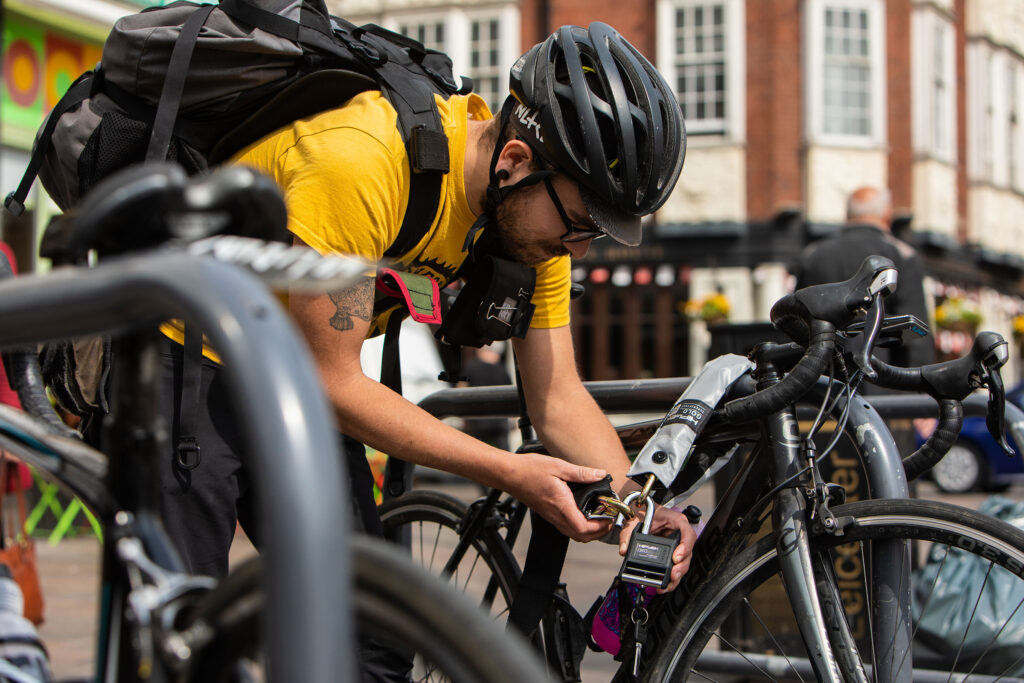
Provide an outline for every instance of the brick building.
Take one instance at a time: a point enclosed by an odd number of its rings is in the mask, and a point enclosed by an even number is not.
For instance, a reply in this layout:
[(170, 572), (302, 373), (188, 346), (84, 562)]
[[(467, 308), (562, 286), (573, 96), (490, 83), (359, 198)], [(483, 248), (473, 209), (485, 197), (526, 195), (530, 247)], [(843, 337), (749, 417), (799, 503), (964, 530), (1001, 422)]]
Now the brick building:
[[(886, 185), (892, 190), (902, 236), (922, 249), (930, 275), (928, 286), (936, 305), (958, 298), (981, 314), (982, 326), (1011, 337), (1014, 318), (1024, 312), (1021, 283), (1024, 266), (1024, 0), (327, 0), (332, 12), (359, 21), (373, 21), (414, 36), (452, 55), (458, 71), (473, 76), (478, 90), (495, 109), (505, 93), (508, 67), (518, 55), (560, 24), (603, 20), (613, 25), (654, 61), (678, 90), (691, 137), (682, 180), (670, 201), (652, 218), (643, 246), (631, 250), (602, 240), (573, 271), (589, 292), (576, 306), (574, 317), (582, 370), (588, 379), (686, 374), (704, 360), (709, 342), (705, 322), (684, 316), (684, 304), (720, 291), (730, 306), (730, 322), (764, 321), (772, 302), (790, 287), (787, 266), (807, 243), (841, 224), (846, 192), (861, 184)], [(92, 65), (112, 18), (152, 3), (142, 0), (5, 0), (1, 181), (6, 193), (17, 181), (36, 127), (57, 96), (80, 71)], [(39, 208), (15, 224), (5, 216), (4, 233), (29, 260), (40, 228), (53, 208), (42, 195), (32, 195)], [(937, 328), (934, 335), (942, 351), (957, 352), (970, 337), (959, 331)], [(1018, 380), (1021, 366), (1016, 352), (1006, 377)]]

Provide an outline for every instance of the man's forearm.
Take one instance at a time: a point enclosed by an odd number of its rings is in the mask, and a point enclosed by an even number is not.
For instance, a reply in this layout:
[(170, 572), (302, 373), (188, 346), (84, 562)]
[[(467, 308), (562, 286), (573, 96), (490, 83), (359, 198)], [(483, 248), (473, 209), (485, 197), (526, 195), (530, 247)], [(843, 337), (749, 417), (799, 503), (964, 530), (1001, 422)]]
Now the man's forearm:
[(334, 406), (340, 429), (346, 434), (380, 451), (413, 463), (458, 474), (488, 486), (503, 488), (511, 465), (506, 452), (488, 445), (442, 422), (376, 381), (363, 376), (349, 378), (328, 388), (329, 398)]
[(574, 398), (567, 398), (564, 394), (557, 404), (548, 404), (545, 410), (531, 411), (531, 417), (542, 441), (552, 454), (574, 463), (605, 470), (612, 475), (615, 489), (619, 491), (627, 482), (626, 474), (630, 463), (614, 428), (591, 396), (581, 385), (579, 393), (574, 393)]

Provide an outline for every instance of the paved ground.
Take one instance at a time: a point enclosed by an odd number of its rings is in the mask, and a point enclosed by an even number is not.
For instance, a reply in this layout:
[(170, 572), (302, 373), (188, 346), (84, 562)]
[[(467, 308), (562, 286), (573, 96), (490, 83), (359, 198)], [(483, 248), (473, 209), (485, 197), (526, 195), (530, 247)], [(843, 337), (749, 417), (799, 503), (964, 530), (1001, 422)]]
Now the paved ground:
[[(88, 678), (94, 658), (94, 640), (97, 605), (99, 546), (94, 538), (81, 537), (65, 539), (54, 548), (41, 539), (36, 541), (46, 606), (47, 622), (40, 627), (40, 633), (50, 652), (54, 673), (59, 678)], [(584, 613), (596, 597), (604, 592), (619, 566), (619, 559), (613, 547), (600, 544), (572, 544), (564, 575), (569, 587), (570, 597), (580, 611)], [(611, 656), (588, 653), (584, 660), (583, 682), (598, 683), (609, 680), (615, 665)], [(954, 497), (951, 501), (969, 507), (976, 507), (985, 496), (981, 494)], [(253, 550), (243, 536), (239, 536), (232, 554), (237, 558), (251, 554)], [(1024, 500), (1024, 487), (1016, 487), (1005, 494), (1018, 500)], [(927, 484), (922, 484), (918, 494), (924, 497), (934, 497), (936, 492)], [(710, 496), (695, 502), (710, 510)]]

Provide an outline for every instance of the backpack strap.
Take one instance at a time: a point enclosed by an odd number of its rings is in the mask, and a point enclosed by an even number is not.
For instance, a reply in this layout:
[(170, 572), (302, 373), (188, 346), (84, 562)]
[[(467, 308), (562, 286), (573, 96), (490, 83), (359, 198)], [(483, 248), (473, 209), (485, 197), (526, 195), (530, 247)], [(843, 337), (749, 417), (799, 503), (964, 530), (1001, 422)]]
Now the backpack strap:
[(532, 530), (522, 574), (509, 610), (508, 628), (515, 628), (530, 639), (551, 602), (562, 570), (567, 551), (569, 539), (552, 524), (531, 510), (531, 520)]
[(23, 213), (27, 196), (49, 149), (57, 123), (66, 112), (78, 106), (91, 95), (95, 76), (94, 71), (87, 71), (78, 78), (61, 98), (49, 115), (38, 142), (31, 155), (29, 164), (17, 189), (6, 196), (4, 206), (14, 215), (19, 216)]
[[(396, 239), (384, 253), (387, 258), (398, 258), (412, 250), (429, 230), (432, 224), (440, 202), (441, 187), (443, 178), (441, 172), (419, 173), (413, 172), (410, 176), (410, 195), (403, 221)], [(447, 151), (447, 139), (445, 142)]]
[[(300, 3), (299, 20), (295, 21), (287, 18), (265, 0), (258, 4), (248, 0), (221, 0), (218, 6), (227, 15), (250, 26), (257, 28), (290, 41), (325, 50), (329, 53), (337, 53), (337, 48), (334, 42), (327, 7), (319, 0), (306, 0)], [(283, 10), (289, 3), (278, 2), (278, 7)]]
[(203, 336), (196, 328), (195, 324), (186, 323), (184, 334), (182, 377), (178, 419), (178, 441), (175, 446), (174, 461), (177, 466), (186, 470), (195, 469), (201, 462), (201, 452), (197, 437), (202, 380)]
[(200, 32), (215, 5), (203, 5), (194, 11), (183, 24), (178, 38), (175, 43), (168, 65), (166, 75), (154, 120), (152, 133), (146, 155), (146, 161), (157, 160), (161, 161), (166, 160), (193, 52)]
[[(382, 356), (381, 383), (390, 388), (398, 394), (402, 394), (401, 366), (399, 348), (399, 336), (404, 316), (400, 309), (392, 311), (387, 322)], [(389, 454), (385, 468), (383, 485), (381, 489), (382, 498), (385, 502), (400, 495), (411, 486), (413, 470), (407, 462)]]

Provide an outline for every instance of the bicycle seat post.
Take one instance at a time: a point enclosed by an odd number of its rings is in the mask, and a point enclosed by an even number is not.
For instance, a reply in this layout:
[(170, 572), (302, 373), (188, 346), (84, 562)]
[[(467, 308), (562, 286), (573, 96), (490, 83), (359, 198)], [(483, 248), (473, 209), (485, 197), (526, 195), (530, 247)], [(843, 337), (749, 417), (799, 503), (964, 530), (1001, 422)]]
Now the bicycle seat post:
[[(160, 412), (160, 385), (162, 374), (160, 358), (161, 338), (157, 329), (149, 329), (128, 334), (113, 340), (113, 353), (110, 412), (104, 419), (102, 437), (103, 449), (109, 456), (108, 484), (116, 500), (121, 502), (123, 510), (131, 514), (133, 526), (139, 530), (160, 526), (161, 512), (157, 504), (160, 485), (159, 467), (168, 465), (163, 460), (168, 452), (169, 427)], [(145, 550), (156, 563), (170, 570), (182, 570), (183, 566), (176, 550), (155, 540), (164, 538), (163, 534), (142, 533), (142, 537), (148, 540)]]

